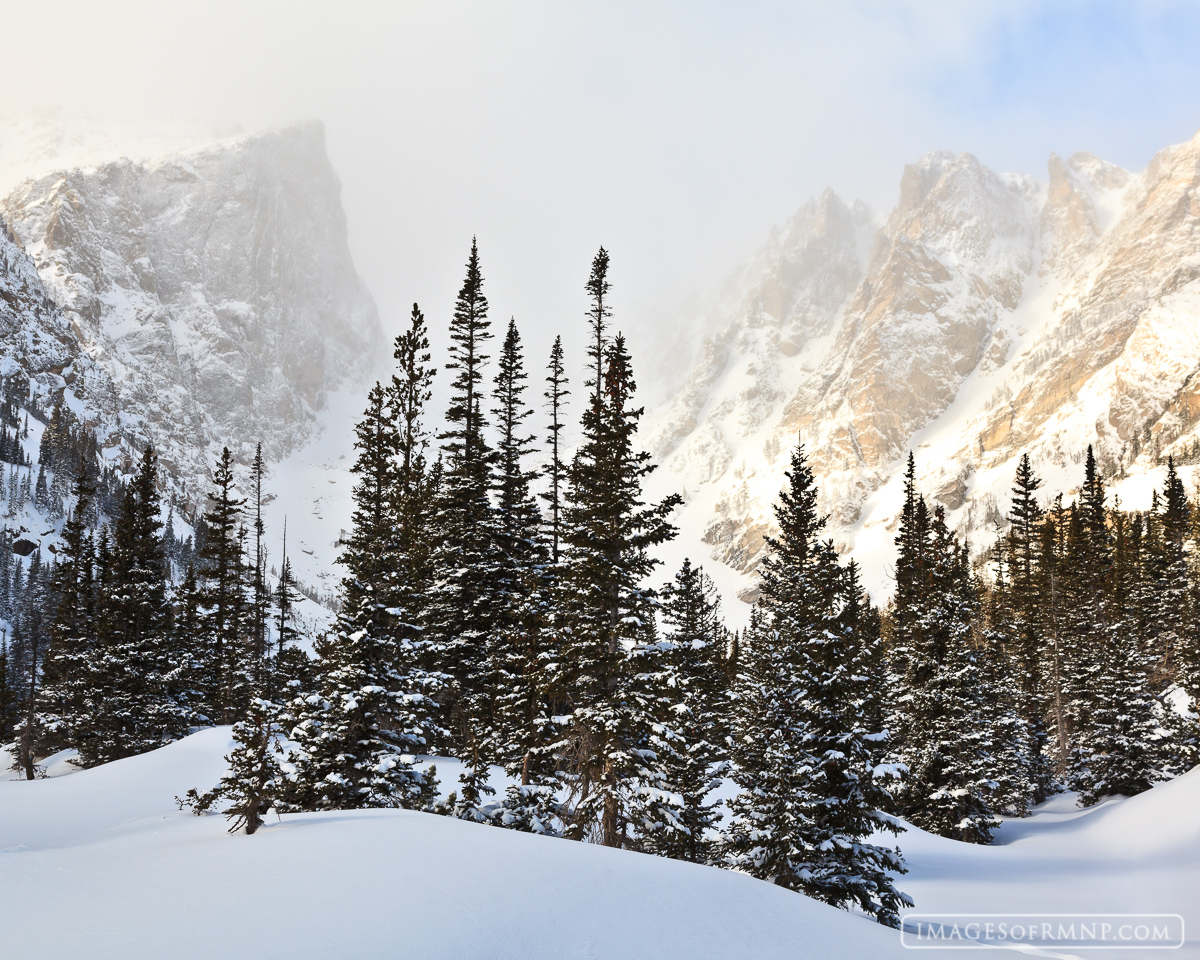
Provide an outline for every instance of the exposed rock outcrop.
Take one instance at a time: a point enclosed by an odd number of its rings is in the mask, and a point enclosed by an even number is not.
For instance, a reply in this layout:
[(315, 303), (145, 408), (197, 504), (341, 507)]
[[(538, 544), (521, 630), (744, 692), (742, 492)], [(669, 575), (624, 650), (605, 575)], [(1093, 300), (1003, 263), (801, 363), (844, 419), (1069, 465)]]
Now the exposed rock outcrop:
[[(42, 374), (59, 368), (81, 411), (118, 447), (128, 451), (153, 442), (168, 469), (194, 484), (206, 475), (215, 449), (226, 444), (245, 460), (260, 439), (269, 458), (279, 459), (305, 440), (329, 392), (346, 383), (361, 383), (374, 372), (383, 352), (381, 329), (372, 299), (355, 272), (349, 251), (339, 183), (326, 157), (322, 126), (310, 123), (231, 140), (149, 162), (118, 160), (94, 167), (54, 172), (22, 184), (0, 203), (0, 211), (37, 274), (4, 271), (16, 284), (38, 275), (51, 301), (22, 310), (25, 341), (4, 352), (28, 373)], [(87, 382), (70, 376), (87, 366)]]

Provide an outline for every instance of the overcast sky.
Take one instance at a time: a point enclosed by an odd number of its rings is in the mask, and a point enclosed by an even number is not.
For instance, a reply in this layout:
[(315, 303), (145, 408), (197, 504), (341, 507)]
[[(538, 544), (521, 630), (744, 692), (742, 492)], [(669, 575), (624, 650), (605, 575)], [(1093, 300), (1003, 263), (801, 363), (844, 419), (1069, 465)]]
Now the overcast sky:
[(448, 317), (472, 234), (477, 234), (494, 318), (516, 315), (536, 356), (560, 327), (578, 344), (587, 264), (601, 242), (612, 254), (618, 323), (644, 351), (663, 347), (648, 334), (689, 297), (729, 273), (808, 197), (826, 186), (885, 210), (894, 203), (902, 165), (933, 149), (970, 150), (991, 168), (1044, 176), (1047, 154), (1087, 149), (1136, 171), (1161, 147), (1190, 138), (1200, 126), (1200, 5), (1163, 3), (757, 3), (479, 3), (125, 2), (1, 2), (5, 88), (0, 113), (56, 107), (120, 124), (221, 123), (246, 129), (305, 118), (323, 119), (332, 160), (342, 180), (354, 258), (393, 330), (416, 299), (439, 327)]

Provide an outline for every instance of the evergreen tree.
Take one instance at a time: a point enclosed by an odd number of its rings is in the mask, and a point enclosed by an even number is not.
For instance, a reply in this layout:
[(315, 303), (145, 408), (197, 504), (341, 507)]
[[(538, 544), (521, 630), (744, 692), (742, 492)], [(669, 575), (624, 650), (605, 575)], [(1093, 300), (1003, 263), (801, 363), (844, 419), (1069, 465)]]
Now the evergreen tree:
[(173, 653), (172, 668), (167, 676), (168, 693), (188, 720), (189, 727), (208, 725), (213, 722), (208, 712), (211, 708), (206, 682), (211, 675), (211, 664), (206, 660), (212, 649), (203, 642), (205, 636), (204, 597), (194, 564), (188, 563), (184, 569), (182, 578), (174, 592), (174, 608), (171, 645)]
[(591, 405), (593, 417), (598, 423), (601, 419), (604, 403), (605, 367), (608, 348), (607, 323), (612, 314), (608, 299), (611, 288), (608, 278), (610, 259), (606, 250), (602, 246), (593, 260), (585, 288), (591, 301), (587, 315), (591, 333), (588, 350), (591, 374), (584, 387), (592, 387)]
[(1162, 538), (1155, 594), (1155, 617), (1157, 627), (1153, 669), (1157, 688), (1164, 689), (1176, 679), (1182, 649), (1190, 645), (1191, 635), (1196, 629), (1189, 588), (1185, 542), (1191, 523), (1191, 510), (1182, 481), (1177, 474), (1173, 457), (1169, 457), (1161, 522)]
[(206, 541), (201, 553), (204, 607), (204, 661), (209, 667), (204, 682), (206, 712), (216, 723), (233, 723), (246, 707), (249, 679), (246, 675), (245, 647), (247, 610), (245, 583), (246, 566), (242, 541), (239, 535), (245, 502), (236, 492), (232, 455), (226, 446), (222, 451), (212, 475), (212, 490), (208, 493), (209, 507), (205, 517)]
[(167, 597), (167, 564), (161, 536), (161, 507), (157, 487), (157, 457), (149, 446), (144, 452), (137, 475), (126, 489), (114, 528), (107, 580), (102, 591), (100, 626), (96, 643), (89, 647), (82, 673), (84, 688), (73, 734), (81, 765), (89, 766), (141, 753), (186, 734), (188, 714), (172, 699), (166, 676), (172, 671), (171, 612)]
[(1118, 594), (1112, 535), (1109, 527), (1105, 488), (1092, 449), (1088, 446), (1085, 463), (1085, 479), (1077, 503), (1072, 503), (1068, 516), (1064, 562), (1064, 582), (1068, 603), (1064, 620), (1066, 638), (1067, 682), (1067, 711), (1073, 742), (1071, 757), (1070, 783), (1083, 794), (1088, 794), (1093, 755), (1100, 747), (1093, 738), (1097, 730), (1095, 713), (1107, 685), (1105, 655), (1121, 646), (1115, 635), (1120, 629), (1121, 611), (1116, 601)]
[[(995, 671), (994, 680), (1010, 689), (1005, 696), (1013, 698), (1023, 727), (1009, 731), (1009, 736), (1025, 736), (1026, 776), (1031, 792), (1028, 798), (1035, 804), (1043, 802), (1055, 788), (1055, 763), (1048, 753), (1049, 737), (1045, 720), (1050, 711), (1050, 685), (1046, 670), (1045, 614), (1038, 577), (1042, 544), (1040, 529), (1045, 517), (1036, 495), (1043, 483), (1033, 470), (1028, 454), (1022, 455), (1016, 472), (1009, 515), (1010, 529), (997, 551), (998, 580), (990, 598), (989, 664)], [(1000, 804), (1013, 814), (1021, 813), (1011, 802)], [(1020, 787), (1010, 795), (1017, 797)]]
[(420, 682), (424, 698), (419, 721), (430, 749), (436, 741), (445, 740), (445, 731), (436, 722), (438, 688), (445, 686), (442, 651), (428, 629), (429, 596), (433, 578), (440, 474), (428, 466), (426, 457), (430, 436), (424, 421), (436, 371), (430, 364), (429, 337), (423, 314), (414, 302), (408, 330), (396, 338), (394, 352), (398, 370), (392, 379), (388, 402), (398, 424), (397, 441), (398, 464), (391, 504), (392, 538), (387, 546), (389, 561), (395, 573), (391, 602), (398, 615), (395, 624), (404, 661), (396, 667)]
[(1111, 795), (1131, 796), (1146, 790), (1162, 779), (1163, 751), (1157, 732), (1160, 725), (1155, 699), (1148, 689), (1147, 673), (1135, 639), (1118, 630), (1104, 634), (1104, 646), (1099, 650), (1098, 667), (1092, 679), (1088, 728), (1075, 751), (1071, 785), (1080, 792), (1080, 801), (1085, 807)]
[(966, 548), (959, 546), (946, 526), (940, 505), (931, 520), (925, 500), (915, 490), (915, 464), (910, 454), (906, 483), (906, 497), (896, 542), (901, 550), (896, 569), (897, 588), (891, 612), (892, 666), (898, 757), (908, 773), (895, 792), (901, 815), (924, 829), (967, 842), (989, 843), (996, 824), (990, 804), (993, 779), (991, 729), (985, 710), (986, 695), (971, 633), (979, 618), (979, 596), (970, 573)]
[(202, 795), (192, 788), (180, 803), (181, 808), (190, 806), (198, 815), (207, 812), (223, 800), (227, 802), (222, 812), (231, 822), (230, 834), (244, 828), (247, 835), (253, 835), (263, 823), (265, 815), (278, 802), (282, 792), (284, 779), (279, 759), (283, 751), (280, 743), (279, 706), (258, 696), (251, 696), (246, 715), (234, 724), (232, 732), (235, 748), (224, 758), (229, 768), (217, 786)]
[(297, 809), (342, 809), (368, 807), (427, 807), (436, 798), (436, 780), (413, 765), (413, 754), (425, 752), (429, 703), (423, 691), (426, 684), (403, 624), (403, 611), (391, 605), (395, 592), (395, 570), (388, 564), (388, 546), (394, 543), (393, 504), (397, 489), (396, 475), (399, 432), (379, 383), (372, 388), (364, 416), (356, 427), (358, 457), (352, 471), (355, 475), (353, 529), (343, 542), (341, 562), (348, 572), (343, 584), (343, 607), (333, 630), (318, 644), (317, 690), (303, 695), (290, 709), (298, 721), (291, 735), (295, 745), (290, 758), (295, 771), (285, 803)]
[(989, 591), (978, 585), (977, 590), (983, 597), (982, 621), (976, 629), (973, 644), (979, 675), (982, 700), (980, 717), (990, 749), (983, 759), (991, 784), (989, 804), (992, 810), (1011, 816), (1025, 816), (1038, 791), (1035, 781), (1038, 771), (1046, 766), (1040, 760), (1045, 735), (1039, 736), (1040, 724), (1027, 718), (1028, 700), (1015, 669), (1016, 628), (1007, 601), (1006, 564), (997, 562), (997, 581)]
[(398, 432), (382, 386), (377, 382), (368, 393), (368, 405), (355, 429), (358, 456), (352, 471), (357, 477), (353, 495), (352, 529), (342, 540), (342, 562), (350, 573), (343, 582), (344, 607), (353, 611), (355, 626), (369, 631), (373, 637), (393, 636), (396, 630), (393, 596), (397, 572), (392, 565), (389, 551), (394, 535), (392, 506), (397, 484), (396, 467)]
[(86, 470), (80, 469), (75, 478), (73, 509), (62, 531), (63, 545), (52, 577), (57, 606), (50, 630), (49, 644), (43, 668), (42, 701), (39, 706), (41, 733), (40, 753), (49, 754), (74, 742), (72, 729), (86, 689), (82, 683), (91, 650), (96, 642), (98, 630), (94, 573), (93, 545), (86, 522), (94, 489)]
[(1054, 774), (1061, 777), (1067, 769), (1070, 751), (1069, 690), (1066, 632), (1066, 594), (1063, 575), (1066, 516), (1061, 494), (1055, 498), (1053, 508), (1040, 528), (1035, 577), (1041, 609), (1039, 619), (1042, 626), (1042, 672), (1047, 687), (1046, 697), (1055, 748)]
[(295, 625), (296, 619), (295, 609), (301, 600), (286, 549), (286, 528), (280, 576), (274, 594), (275, 616), (274, 624), (276, 645), (273, 669), (275, 698), (284, 710), (279, 719), (289, 729), (294, 723), (288, 724), (289, 713), (285, 719), (286, 703), (296, 698), (300, 691), (315, 689), (315, 680), (312, 661), (304, 649), (297, 642), (300, 635)]
[(836, 905), (854, 905), (888, 925), (898, 926), (898, 908), (913, 901), (895, 889), (890, 874), (905, 872), (899, 852), (864, 842), (875, 830), (900, 831), (896, 820), (881, 812), (887, 797), (874, 774), (887, 733), (866, 727), (866, 703), (879, 692), (864, 688), (873, 662), (882, 658), (878, 642), (863, 643), (860, 608), (848, 604), (847, 581), (831, 542), (818, 539), (825, 522), (816, 512), (817, 489), (802, 447), (796, 448), (776, 512), (780, 535), (770, 540), (761, 578), (761, 614), (737, 682), (733, 775), (741, 791), (731, 805), (733, 816), (726, 845), (726, 860), (736, 868)]
[(13, 585), (14, 601), (13, 631), (11, 649), (15, 686), (18, 691), (18, 721), (14, 730), (15, 742), (13, 769), (24, 774), (27, 780), (35, 779), (40, 771), (37, 765), (38, 746), (42, 733), (39, 715), (42, 692), (41, 684), (42, 664), (48, 641), (46, 616), (48, 585), (39, 550), (32, 554), (23, 587), (20, 565), (15, 572)]
[(568, 380), (565, 373), (561, 336), (556, 336), (551, 352), (546, 381), (548, 387), (544, 395), (550, 416), (548, 435), (549, 460), (546, 466), (546, 475), (549, 481), (549, 490), (541, 495), (549, 507), (549, 524), (552, 562), (556, 568), (560, 559), (560, 546), (562, 535), (562, 495), (566, 480), (566, 466), (562, 458), (561, 433), (563, 427), (562, 414), (570, 392), (567, 388)]
[(265, 526), (262, 517), (263, 493), (262, 485), (266, 469), (260, 441), (256, 447), (256, 453), (251, 465), (250, 483), (253, 492), (254, 512), (253, 527), (254, 545), (248, 616), (248, 634), (249, 648), (246, 656), (253, 672), (252, 683), (256, 689), (265, 690), (270, 686), (262, 672), (268, 668), (268, 624), (271, 592), (267, 583), (266, 560), (264, 545)]
[(494, 584), (495, 626), (489, 647), (495, 697), (489, 754), (502, 761), (516, 783), (506, 794), (499, 817), (504, 825), (543, 833), (552, 833), (558, 780), (548, 748), (553, 741), (546, 670), (553, 657), (548, 619), (550, 605), (545, 580), (548, 555), (540, 536), (541, 518), (530, 487), (537, 474), (523, 467), (534, 441), (523, 425), (532, 412), (523, 399), (526, 378), (520, 339), (514, 320), (509, 322), (494, 381), (496, 406), (492, 411), (498, 431), (493, 483), (495, 495), (495, 538), (498, 551)]
[(647, 839), (646, 848), (661, 855), (704, 864), (712, 859), (710, 833), (715, 832), (720, 818), (715, 800), (710, 797), (728, 771), (727, 720), (725, 713), (724, 655), (729, 635), (721, 620), (719, 596), (709, 576), (686, 560), (664, 591), (662, 611), (668, 645), (664, 697), (668, 709), (661, 722), (676, 729), (679, 740), (663, 760), (667, 786), (681, 798), (679, 818), (685, 830), (671, 832), (660, 838), (652, 833)]
[(0, 741), (6, 743), (11, 742), (19, 703), (18, 691), (14, 688), (9, 651), (8, 632), (6, 628), (0, 628)]
[(489, 357), (484, 351), (491, 336), (477, 248), (474, 240), (450, 328), (451, 346), (447, 369), (456, 371), (446, 419), (450, 429), (441, 435), (447, 460), (441, 486), (435, 522), (442, 535), (435, 556), (435, 577), (427, 610), (428, 627), (438, 650), (439, 670), (450, 677), (439, 696), (442, 724), (450, 730), (452, 747), (465, 765), (456, 799), (460, 815), (474, 819), (491, 789), (487, 783), (490, 731), (494, 707), (491, 646), (497, 619), (496, 581), (499, 556), (493, 512), (489, 496), (493, 456), (482, 433), (485, 423), (481, 408), (483, 371)]
[[(1068, 602), (1065, 622), (1067, 637), (1067, 656), (1070, 663), (1068, 714), (1073, 732), (1087, 730), (1091, 722), (1091, 712), (1102, 664), (1102, 652), (1108, 643), (1108, 634), (1117, 628), (1120, 612), (1109, 600), (1114, 591), (1114, 572), (1112, 538), (1109, 530), (1105, 487), (1090, 445), (1085, 462), (1085, 480), (1077, 503), (1072, 504), (1068, 517), (1064, 563), (1064, 581)], [(1076, 747), (1086, 751), (1086, 744), (1079, 742)]]
[(584, 412), (584, 441), (571, 466), (564, 519), (564, 568), (560, 590), (559, 634), (562, 639), (560, 694), (571, 706), (569, 735), (556, 746), (572, 785), (566, 828), (568, 837), (596, 836), (606, 846), (636, 846), (647, 831), (681, 830), (683, 824), (670, 822), (661, 758), (669, 731), (659, 732), (654, 720), (660, 707), (657, 691), (648, 689), (644, 678), (655, 672), (641, 655), (630, 655), (627, 648), (653, 655), (645, 641), (654, 619), (654, 596), (642, 584), (656, 564), (647, 551), (676, 534), (667, 517), (681, 501), (677, 495), (649, 507), (642, 502), (641, 484), (653, 468), (646, 453), (636, 451), (633, 443), (642, 410), (630, 405), (635, 386), (622, 336), (604, 347), (602, 326), (605, 308), (607, 256), (602, 250), (587, 287), (593, 295), (592, 316), (605, 363), (595, 401)]
[(287, 651), (293, 650), (299, 634), (294, 626), (295, 608), (300, 599), (290, 561), (286, 554), (286, 529), (285, 534), (282, 563), (274, 598), (276, 612), (275, 629), (276, 657), (285, 660)]
[(398, 419), (398, 469), (393, 507), (395, 521), (393, 555), (401, 574), (401, 590), (408, 592), (401, 604), (413, 629), (422, 622), (428, 587), (432, 571), (432, 523), (434, 494), (426, 458), (429, 436), (424, 420), (432, 393), (431, 386), (436, 370), (430, 366), (429, 340), (424, 316), (414, 303), (408, 331), (397, 337), (394, 351), (399, 373), (393, 376), (389, 399)]

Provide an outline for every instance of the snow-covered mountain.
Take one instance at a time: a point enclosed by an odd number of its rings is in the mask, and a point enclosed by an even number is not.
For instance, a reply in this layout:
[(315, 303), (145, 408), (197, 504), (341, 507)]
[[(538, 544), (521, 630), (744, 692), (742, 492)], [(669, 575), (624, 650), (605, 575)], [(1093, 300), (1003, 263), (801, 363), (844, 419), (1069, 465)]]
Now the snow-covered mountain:
[(190, 499), (198, 499), (215, 453), (225, 444), (245, 463), (260, 439), (270, 460), (278, 461), (310, 440), (329, 396), (343, 386), (362, 386), (381, 359), (383, 336), (375, 307), (350, 258), (339, 184), (326, 155), (321, 124), (307, 123), (225, 141), (148, 161), (118, 159), (92, 166), (51, 172), (23, 182), (0, 202), (6, 237), (0, 241), (4, 285), (22, 300), (5, 299), (3, 360), (36, 377), (46, 392), (64, 391), (73, 410), (100, 429), (112, 457), (126, 458), (147, 442), (159, 449), (161, 461)]
[[(1200, 359), (1199, 138), (1162, 152), (1137, 176), (1087, 154), (1050, 158), (1046, 179), (994, 173), (968, 154), (933, 153), (904, 169), (896, 208), (884, 216), (827, 191), (809, 201), (731, 281), (713, 310), (722, 320), (681, 389), (648, 417), (645, 440), (662, 468), (653, 479), (657, 492), (682, 491), (681, 539), (663, 553), (704, 559), (727, 591), (749, 597), (790, 452), (802, 439), (818, 473), (834, 539), (861, 560), (877, 597), (886, 596), (903, 461), (914, 450), (921, 484), (980, 549), (1001, 521), (1017, 455), (1029, 450), (1050, 494), (1079, 485), (1083, 449), (1091, 442), (1127, 506), (1141, 504), (1158, 476), (1160, 453), (1195, 462)], [(112, 160), (27, 178), (0, 202), (0, 372), (20, 369), (99, 428), (115, 460), (152, 441), (188, 499), (201, 503), (205, 476), (220, 445), (228, 443), (245, 463), (260, 438), (282, 484), (274, 527), (286, 512), (306, 580), (331, 582), (336, 540), (348, 517), (349, 432), (322, 430), (327, 422), (349, 423), (386, 352), (376, 311), (350, 260), (337, 180), (326, 157), (320, 125), (310, 123), (215, 143), (151, 160)]]
[(911, 448), (917, 456), (919, 486), (946, 507), (952, 522), (982, 548), (1003, 518), (1017, 457), (1028, 450), (1050, 493), (1079, 486), (1083, 451), (1090, 442), (1127, 505), (1148, 497), (1160, 454), (1193, 461), (1200, 394), (1200, 135), (1188, 143), (1162, 151), (1138, 176), (1084, 153), (1049, 160), (1047, 180), (992, 172), (969, 154), (932, 153), (904, 169), (896, 209), (878, 223), (859, 202), (850, 207), (829, 190), (803, 208), (742, 275), (739, 294), (726, 305), (724, 329), (711, 338), (682, 389), (650, 417), (649, 447), (662, 465), (656, 484), (686, 496), (679, 522), (692, 557), (711, 555), (740, 576), (725, 580), (748, 598), (790, 453), (800, 439), (814, 465), (835, 540), (866, 563), (868, 584), (885, 597), (904, 461)]

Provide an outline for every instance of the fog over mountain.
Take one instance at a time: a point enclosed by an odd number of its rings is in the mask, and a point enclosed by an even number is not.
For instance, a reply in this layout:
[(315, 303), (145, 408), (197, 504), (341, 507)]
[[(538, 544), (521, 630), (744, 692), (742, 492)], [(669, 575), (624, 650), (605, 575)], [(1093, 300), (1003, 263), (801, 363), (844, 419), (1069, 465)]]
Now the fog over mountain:
[(777, 492), (795, 442), (803, 442), (820, 479), (822, 503), (840, 547), (857, 555), (877, 596), (890, 592), (887, 570), (901, 496), (899, 478), (910, 450), (916, 456), (918, 481), (979, 550), (989, 545), (1006, 517), (1008, 491), (1020, 453), (1029, 452), (1051, 495), (1079, 487), (1084, 449), (1092, 443), (1104, 471), (1128, 506), (1147, 507), (1151, 483), (1167, 454), (1186, 464), (1199, 462), (1195, 373), (1200, 369), (1197, 191), (1200, 181), (1200, 135), (1163, 151), (1138, 175), (1086, 153), (1049, 158), (1045, 177), (993, 173), (970, 154), (932, 153), (904, 168), (896, 207), (876, 220), (861, 202), (849, 205), (830, 190), (810, 201), (770, 240), (724, 307), (729, 323), (705, 343), (703, 357), (677, 395), (654, 413), (651, 448), (665, 467), (657, 481), (686, 495), (682, 524), (720, 561), (742, 574), (752, 573), (761, 558)]
[[(1200, 73), (1191, 42), (1199, 14), (1188, 4), (1067, 6), (1026, 2), (761, 4), (747, 10), (693, 3), (631, 5), (350, 3), (344, 7), (270, 1), (172, 6), (117, 0), (92, 10), (52, 0), (5, 10), (7, 35), (40, 38), (54, 21), (53, 54), (38, 42), (16, 43), (6, 53), (6, 94), (0, 110), (0, 192), (27, 176), (128, 156), (145, 161), (203, 143), (315, 118), (325, 123), (327, 150), (340, 181), (354, 263), (375, 298), (386, 333), (395, 333), (417, 300), (431, 317), (449, 318), (471, 236), (478, 236), (493, 310), (517, 318), (535, 356), (545, 356), (556, 332), (564, 334), (569, 353), (582, 353), (583, 283), (594, 248), (603, 243), (613, 254), (614, 308), (635, 352), (643, 395), (657, 399), (684, 376), (703, 337), (676, 335), (704, 323), (714, 286), (795, 210), (827, 186), (885, 213), (895, 204), (898, 170), (931, 150), (971, 151), (988, 168), (1042, 174), (1047, 155), (1088, 150), (1129, 170), (1140, 170), (1162, 145), (1182, 141), (1200, 127), (1194, 96)], [(38, 113), (57, 118), (32, 138), (11, 129)]]
[[(661, 467), (655, 489), (682, 493), (681, 536), (665, 553), (710, 561), (725, 590), (750, 598), (783, 471), (797, 439), (809, 450), (838, 546), (860, 558), (873, 592), (886, 597), (901, 470), (910, 449), (917, 459), (919, 481), (981, 552), (1002, 523), (1016, 456), (1029, 451), (1052, 493), (1076, 488), (1084, 447), (1094, 443), (1103, 468), (1127, 503), (1141, 506), (1168, 452), (1185, 464), (1195, 460), (1195, 372), (1200, 366), (1193, 265), (1200, 262), (1195, 217), (1200, 140), (1163, 150), (1137, 175), (1089, 154), (1051, 155), (1042, 177), (995, 173), (969, 153), (932, 152), (902, 170), (895, 207), (880, 211), (826, 189), (805, 203), (746, 265), (733, 270), (671, 352), (686, 356), (698, 329), (714, 329), (681, 387), (651, 410), (643, 440)], [(326, 479), (286, 493), (279, 509), (312, 515), (301, 533), (314, 579), (329, 577), (347, 514), (347, 423), (390, 354), (372, 299), (350, 258), (338, 179), (326, 156), (321, 125), (308, 122), (142, 160), (115, 159), (28, 177), (0, 203), (5, 222), (6, 368), (21, 369), (52, 399), (61, 396), (105, 437), (111, 456), (127, 462), (145, 442), (156, 444), (181, 496), (200, 507), (213, 455), (227, 443), (244, 464), (260, 439), (271, 462), (306, 463)], [(343, 393), (347, 399), (331, 412), (327, 400)]]
[[(5, 255), (27, 275), (31, 263), (56, 309), (27, 310), (22, 336), (54, 344), (54, 350), (30, 353), (22, 364), (56, 400), (61, 396), (129, 459), (148, 443), (157, 447), (164, 467), (198, 498), (212, 460), (225, 444), (247, 463), (258, 441), (273, 462), (305, 443), (329, 393), (347, 381), (360, 386), (380, 365), (383, 339), (376, 309), (349, 256), (339, 183), (326, 157), (321, 124), (307, 124), (231, 140), (146, 162), (117, 159), (93, 167), (53, 171), (25, 181), (0, 202), (0, 213), (10, 232)], [(26, 257), (11, 249), (14, 240)]]

